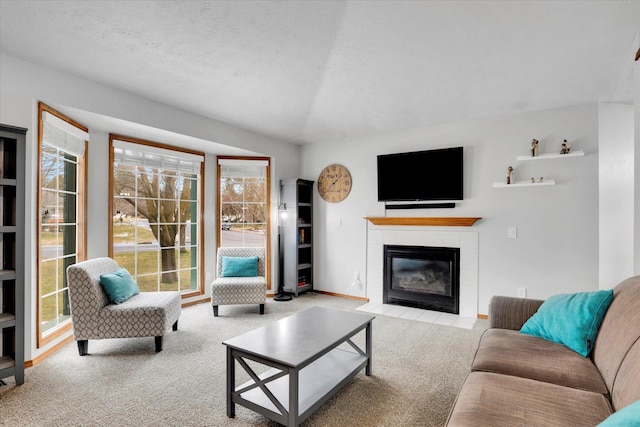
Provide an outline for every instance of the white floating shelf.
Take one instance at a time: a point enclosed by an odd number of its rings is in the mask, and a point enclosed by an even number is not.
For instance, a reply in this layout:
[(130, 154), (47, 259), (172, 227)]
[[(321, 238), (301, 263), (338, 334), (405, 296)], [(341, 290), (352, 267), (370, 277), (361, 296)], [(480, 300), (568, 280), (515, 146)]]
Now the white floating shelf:
[(512, 184), (507, 184), (504, 182), (497, 182), (493, 183), (493, 188), (500, 188), (523, 187), (546, 186), (551, 186), (556, 184), (554, 179), (544, 179), (544, 182), (537, 182), (533, 183), (529, 181), (518, 181)]
[(521, 156), (517, 156), (517, 161), (526, 160), (542, 160), (556, 158), (579, 157), (584, 156), (584, 151), (571, 151), (570, 153), (566, 154), (553, 153), (541, 154), (534, 157), (530, 155)]

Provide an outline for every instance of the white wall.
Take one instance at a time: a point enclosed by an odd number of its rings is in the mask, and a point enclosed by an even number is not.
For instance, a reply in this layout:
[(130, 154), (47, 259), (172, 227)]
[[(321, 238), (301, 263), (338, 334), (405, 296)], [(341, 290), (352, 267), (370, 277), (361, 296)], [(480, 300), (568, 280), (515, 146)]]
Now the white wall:
[[(465, 199), (454, 209), (389, 211), (386, 216), (478, 216), (483, 218), (472, 229), (479, 232), (479, 313), (487, 313), (489, 299), (495, 294), (516, 296), (517, 287), (525, 287), (530, 298), (544, 298), (559, 292), (571, 292), (598, 289), (598, 105), (590, 104), (482, 120), (448, 124), (401, 133), (381, 135), (359, 140), (337, 141), (328, 145), (318, 144), (304, 147), (302, 157), (303, 178), (315, 180), (323, 167), (333, 162), (345, 165), (352, 174), (353, 188), (346, 200), (336, 204), (327, 203), (315, 194), (315, 288), (327, 291), (358, 296), (366, 295), (365, 288), (355, 289), (350, 286), (355, 271), (366, 272), (366, 221), (362, 218), (369, 215), (385, 216), (384, 205), (377, 202), (376, 185), (376, 158), (379, 154), (458, 146), (465, 146)], [(517, 155), (528, 155), (532, 137), (540, 140), (540, 153), (559, 152), (561, 142), (566, 138), (572, 145), (572, 149), (585, 151), (586, 156), (548, 160), (516, 161)], [(556, 179), (556, 186), (494, 189), (491, 183), (503, 181), (509, 164), (516, 168), (516, 180), (544, 177)], [(517, 227), (517, 239), (507, 239), (507, 227)]]
[(599, 104), (599, 249), (599, 288), (608, 289), (633, 274), (634, 250), (633, 222), (634, 218), (634, 137), (634, 108), (630, 105), (603, 103)]
[[(216, 147), (230, 146), (240, 148), (256, 155), (272, 157), (271, 179), (272, 217), (276, 216), (280, 178), (298, 175), (300, 152), (299, 147), (162, 104), (7, 55), (0, 52), (0, 123), (28, 128), (27, 147), (26, 187), (35, 189), (37, 185), (37, 102), (42, 101), (53, 107), (68, 107), (151, 127), (211, 142), (211, 149), (203, 148), (205, 152), (205, 273), (211, 275), (215, 264), (215, 181), (215, 163)], [(108, 252), (108, 161), (108, 130), (89, 127), (90, 139), (88, 155), (88, 246), (87, 253), (89, 257), (105, 256)], [(36, 348), (36, 265), (27, 263), (26, 280), (26, 329), (27, 333), (25, 355), (26, 360), (33, 360), (59, 342), (64, 336), (40, 349)], [(36, 260), (36, 193), (33, 189), (26, 199), (26, 210), (29, 220), (26, 232), (26, 260)], [(276, 256), (272, 257), (273, 285), (276, 286), (275, 274), (277, 263)], [(275, 220), (271, 231), (274, 236), (278, 230)], [(278, 249), (272, 244), (272, 254)], [(127, 134), (133, 137), (141, 137), (135, 134)], [(205, 289), (209, 292), (206, 282)]]

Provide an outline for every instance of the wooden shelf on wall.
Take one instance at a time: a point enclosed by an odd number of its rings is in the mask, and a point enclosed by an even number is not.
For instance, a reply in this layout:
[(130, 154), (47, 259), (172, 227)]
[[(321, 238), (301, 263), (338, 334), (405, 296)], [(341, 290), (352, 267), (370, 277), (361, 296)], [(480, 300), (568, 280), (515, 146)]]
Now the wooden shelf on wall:
[(462, 226), (467, 227), (471, 226), (482, 217), (364, 217), (370, 222), (375, 225), (416, 226)]

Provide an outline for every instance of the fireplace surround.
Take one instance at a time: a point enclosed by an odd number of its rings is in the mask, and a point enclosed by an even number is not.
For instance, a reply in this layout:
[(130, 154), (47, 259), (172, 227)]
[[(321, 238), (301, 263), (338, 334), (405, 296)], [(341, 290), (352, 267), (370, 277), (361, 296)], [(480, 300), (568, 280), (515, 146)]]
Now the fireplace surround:
[(460, 218), (454, 218), (450, 221), (444, 218), (394, 218), (384, 217), (384, 222), (377, 222), (378, 218), (367, 217), (367, 238), (366, 283), (365, 296), (373, 303), (383, 304), (384, 245), (429, 246), (459, 248), (460, 252), (459, 266), (460, 270), (459, 316), (476, 318), (478, 314), (479, 268), (479, 232), (472, 230), (473, 224), (481, 218), (474, 218), (466, 223), (460, 223)]
[(455, 314), (459, 314), (459, 264), (460, 248), (422, 246), (384, 245), (383, 296), (383, 303), (402, 305)]

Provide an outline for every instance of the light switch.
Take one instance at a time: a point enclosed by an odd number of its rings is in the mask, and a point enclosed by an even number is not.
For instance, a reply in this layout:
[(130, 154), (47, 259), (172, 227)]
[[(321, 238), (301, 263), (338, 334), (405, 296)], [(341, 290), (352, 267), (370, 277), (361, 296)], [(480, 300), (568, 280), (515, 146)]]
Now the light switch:
[(517, 238), (517, 231), (516, 227), (509, 227), (508, 230), (508, 238), (514, 239)]

